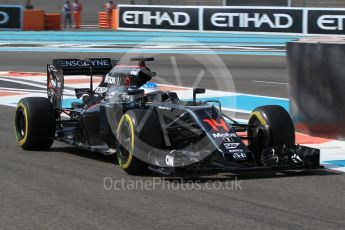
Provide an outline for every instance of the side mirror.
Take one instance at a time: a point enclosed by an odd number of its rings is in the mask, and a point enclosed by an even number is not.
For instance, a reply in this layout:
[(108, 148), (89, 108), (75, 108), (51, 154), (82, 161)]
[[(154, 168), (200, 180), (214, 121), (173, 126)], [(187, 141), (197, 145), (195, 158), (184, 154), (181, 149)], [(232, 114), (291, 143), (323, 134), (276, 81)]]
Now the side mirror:
[(207, 91), (203, 88), (194, 88), (193, 91), (193, 105), (196, 105), (196, 94), (203, 94)]
[(193, 94), (202, 94), (206, 92), (207, 91), (203, 88), (194, 88), (193, 90)]

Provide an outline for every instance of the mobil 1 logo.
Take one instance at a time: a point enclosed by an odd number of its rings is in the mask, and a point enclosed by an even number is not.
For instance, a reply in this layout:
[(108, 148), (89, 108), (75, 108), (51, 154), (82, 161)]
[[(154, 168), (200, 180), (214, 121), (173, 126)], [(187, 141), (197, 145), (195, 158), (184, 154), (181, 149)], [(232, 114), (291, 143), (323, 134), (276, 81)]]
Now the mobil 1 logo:
[(199, 30), (198, 19), (199, 17), (197, 8), (184, 8), (150, 7), (142, 7), (120, 6), (119, 13), (119, 28), (158, 29), (163, 29), (186, 30)]
[(313, 34), (345, 34), (345, 10), (308, 10), (308, 33)]
[(302, 27), (303, 15), (303, 11), (299, 9), (275, 9), (267, 8), (259, 9), (237, 8), (204, 8), (204, 14), (203, 23), (205, 31), (234, 31), (257, 32), (273, 32), (296, 33), (302, 33), (303, 29)]

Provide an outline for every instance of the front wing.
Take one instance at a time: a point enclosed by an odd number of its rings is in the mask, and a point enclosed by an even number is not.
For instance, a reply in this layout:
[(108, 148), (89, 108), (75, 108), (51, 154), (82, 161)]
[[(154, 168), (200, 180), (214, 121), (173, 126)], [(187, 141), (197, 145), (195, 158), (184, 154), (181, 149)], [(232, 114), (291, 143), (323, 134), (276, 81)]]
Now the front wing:
[[(281, 171), (286, 170), (311, 169), (316, 169), (321, 168), (320, 163), (320, 150), (318, 149), (308, 147), (299, 145), (293, 146), (283, 146), (267, 148), (262, 152), (261, 157), (257, 162), (253, 163), (233, 161), (225, 158), (220, 154), (216, 152), (209, 155), (206, 153), (185, 152), (185, 151), (164, 152), (160, 151), (160, 154), (151, 154), (156, 159), (151, 159), (156, 163), (149, 166), (150, 170), (163, 175), (180, 175), (192, 173), (209, 173), (232, 172), (250, 171), (269, 170)], [(208, 156), (203, 159), (196, 161), (196, 155), (203, 155)], [(181, 162), (186, 162), (185, 166), (174, 167), (174, 165), (181, 165)]]

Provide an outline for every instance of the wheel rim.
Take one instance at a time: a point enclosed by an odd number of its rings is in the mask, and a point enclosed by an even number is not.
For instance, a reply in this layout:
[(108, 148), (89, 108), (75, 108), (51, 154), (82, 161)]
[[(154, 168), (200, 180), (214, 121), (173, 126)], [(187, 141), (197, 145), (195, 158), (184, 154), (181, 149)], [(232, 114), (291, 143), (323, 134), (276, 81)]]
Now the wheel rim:
[(20, 107), (19, 107), (16, 114), (16, 119), (15, 123), (16, 125), (16, 132), (18, 139), (18, 141), (22, 140), (25, 136), (27, 131), (26, 129), (27, 125), (26, 122), (26, 118), (23, 109)]
[(250, 124), (256, 126), (255, 128), (252, 128), (248, 130), (248, 137), (252, 137), (254, 139), (249, 139), (249, 144), (253, 144), (257, 145), (260, 149), (264, 148), (264, 136), (263, 131), (261, 128), (262, 125), (260, 121), (255, 117), (253, 117), (250, 122)]

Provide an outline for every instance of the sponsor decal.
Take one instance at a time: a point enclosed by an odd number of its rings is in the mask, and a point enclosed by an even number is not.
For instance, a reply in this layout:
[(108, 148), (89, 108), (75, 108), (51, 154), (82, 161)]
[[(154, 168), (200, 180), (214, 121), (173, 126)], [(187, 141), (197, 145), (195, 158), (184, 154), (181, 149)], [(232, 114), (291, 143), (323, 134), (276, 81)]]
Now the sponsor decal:
[(237, 27), (246, 28), (250, 27), (251, 22), (255, 28), (259, 28), (264, 26), (265, 24), (271, 28), (289, 28), (292, 26), (293, 20), (292, 16), (285, 14), (273, 14), (272, 17), (269, 17), (268, 14), (264, 14), (254, 13), (252, 18), (249, 13), (216, 13), (211, 16), (211, 21), (212, 25), (219, 27), (230, 27), (232, 28)]
[(169, 25), (178, 26), (184, 26), (190, 23), (190, 17), (187, 13), (183, 12), (173, 12), (170, 14), (167, 12), (162, 12), (140, 11), (126, 11), (122, 16), (124, 22), (128, 24), (139, 24), (141, 19), (143, 24), (146, 25), (156, 24), (157, 25), (161, 25), (165, 22), (169, 23)]
[(171, 111), (173, 109), (171, 107), (163, 106), (158, 106), (158, 108), (163, 110), (167, 110)]
[(138, 7), (124, 6), (119, 6), (119, 28), (129, 28), (152, 29), (167, 29), (190, 30), (198, 30), (198, 17), (199, 17), (197, 8), (189, 8), (187, 7), (183, 8), (155, 7), (148, 7), (142, 6)]
[(117, 85), (117, 86), (121, 84), (121, 80), (120, 77), (112, 77), (114, 76), (110, 73), (108, 73), (105, 78), (104, 82), (110, 84)]
[(206, 118), (208, 119), (203, 119), (203, 121), (209, 125), (213, 130), (219, 132), (217, 131), (224, 130), (228, 132), (229, 130), (229, 128), (226, 122), (222, 118), (217, 121), (214, 119)]
[(243, 153), (245, 152), (241, 149), (235, 149), (231, 150), (228, 150), (229, 153)]
[(60, 82), (50, 81), (51, 85), (51, 88), (61, 88), (62, 87), (62, 83)]
[(308, 10), (308, 33), (317, 34), (345, 34), (344, 28), (345, 26), (345, 10)]
[(130, 77), (126, 77), (125, 80), (125, 84), (123, 85), (128, 86), (131, 84), (131, 80)]
[(234, 142), (233, 138), (229, 137), (224, 137), (223, 140), (223, 142), (227, 143), (232, 142)]
[(79, 60), (67, 60), (60, 66), (65, 67), (83, 67), (87, 64), (83, 61)]
[(99, 60), (86, 60), (88, 61), (82, 60), (65, 60), (65, 61), (61, 63), (61, 67), (107, 67), (112, 64), (106, 59), (101, 59)]
[(130, 71), (130, 75), (135, 75), (133, 76), (139, 75), (137, 74), (141, 71), (140, 70), (138, 67), (137, 69), (133, 69)]
[(240, 144), (241, 143), (225, 143), (223, 144), (226, 149), (233, 149), (237, 148)]
[(19, 6), (14, 6), (0, 5), (0, 29), (21, 29), (22, 27), (22, 6), (18, 5)]
[(245, 153), (243, 152), (236, 152), (232, 154), (232, 155), (235, 160), (242, 160), (247, 158)]
[(58, 70), (54, 67), (56, 66), (50, 65), (49, 64), (48, 69), (51, 73), (52, 72), (56, 73), (57, 71)]
[(226, 140), (231, 140), (226, 142), (231, 142), (234, 140), (231, 138), (236, 137), (238, 136), (234, 133), (214, 133), (212, 134), (214, 138), (223, 138), (225, 141), (227, 137), (228, 139)]
[(8, 23), (9, 19), (9, 16), (6, 12), (0, 11), (0, 25), (3, 24), (4, 24)]
[(108, 89), (107, 87), (98, 87), (95, 89), (95, 93), (100, 94), (106, 93)]
[(106, 59), (103, 59), (99, 60), (93, 60), (85, 61), (85, 65), (84, 63), (85, 66), (100, 67), (106, 67), (110, 65), (111, 65), (110, 60)]
[(173, 167), (174, 167), (174, 157), (169, 155), (166, 155), (165, 162), (166, 160), (166, 165)]
[(203, 20), (204, 30), (209, 31), (237, 31), (260, 32), (276, 32), (299, 33), (303, 32), (302, 24), (303, 18), (303, 11), (298, 9), (268, 9), (230, 8), (205, 8)]

